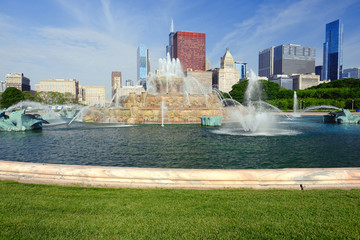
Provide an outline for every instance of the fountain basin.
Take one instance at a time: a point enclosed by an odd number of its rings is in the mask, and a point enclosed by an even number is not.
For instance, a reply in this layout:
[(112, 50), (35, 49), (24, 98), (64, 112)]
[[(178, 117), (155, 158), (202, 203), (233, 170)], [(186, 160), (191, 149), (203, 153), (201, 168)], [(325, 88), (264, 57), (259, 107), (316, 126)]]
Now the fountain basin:
[(171, 188), (194, 189), (213, 189), (236, 188), (271, 189), (321, 189), (328, 188), (345, 189), (360, 188), (360, 168), (328, 168), (282, 169), (248, 169), (244, 170), (214, 169), (170, 169), (114, 167), (88, 166), (49, 164), (31, 163), (4, 161), (0, 161), (0, 179), (5, 180), (11, 180), (28, 183), (89, 186), (102, 187), (121, 187), (144, 188)]

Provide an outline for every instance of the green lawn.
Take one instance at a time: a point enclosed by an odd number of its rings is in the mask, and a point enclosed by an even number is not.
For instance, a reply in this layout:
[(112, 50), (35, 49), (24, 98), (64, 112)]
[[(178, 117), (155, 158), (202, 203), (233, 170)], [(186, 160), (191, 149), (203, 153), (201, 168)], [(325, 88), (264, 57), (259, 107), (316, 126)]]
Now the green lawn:
[(194, 190), (134, 189), (114, 189), (71, 187), (25, 184), (7, 181), (0, 181), (0, 239), (236, 239), (267, 238), (278, 239), (282, 238), (291, 239), (315, 238), (328, 239), (360, 238), (360, 190)]

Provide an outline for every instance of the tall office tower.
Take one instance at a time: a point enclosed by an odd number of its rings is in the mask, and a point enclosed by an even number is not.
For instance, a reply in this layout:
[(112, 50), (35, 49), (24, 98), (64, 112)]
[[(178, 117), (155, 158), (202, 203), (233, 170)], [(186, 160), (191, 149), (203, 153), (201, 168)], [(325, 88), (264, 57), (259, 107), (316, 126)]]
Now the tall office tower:
[(247, 77), (247, 63), (239, 62), (240, 61), (235, 61), (235, 69), (238, 70), (239, 70), (240, 74), (240, 79), (243, 79)]
[(182, 65), (184, 71), (190, 70), (197, 70), (206, 71), (206, 34), (204, 33), (177, 31), (174, 36), (174, 46), (173, 51), (174, 55), (173, 58), (178, 58)]
[(259, 52), (259, 62), (258, 75), (264, 77), (271, 78), (273, 74), (274, 55), (274, 47), (271, 47), (269, 48)]
[(315, 69), (315, 74), (320, 76), (320, 81), (322, 81), (322, 77), (323, 67), (322, 65), (318, 65), (320, 66), (316, 66)]
[[(120, 90), (122, 86), (121, 81), (121, 72), (117, 71), (113, 71), (112, 74), (112, 83), (111, 81), (112, 87), (112, 98), (114, 98), (114, 97)], [(117, 102), (117, 99), (114, 101)], [(117, 98), (120, 96), (115, 97)]]
[(213, 77), (212, 82), (213, 86), (223, 92), (228, 92), (232, 90), (232, 86), (238, 82), (240, 78), (240, 71), (236, 69), (235, 68), (235, 64), (234, 59), (230, 52), (228, 48), (227, 48), (225, 53), (223, 57), (221, 57), (220, 68), (215, 69), (213, 73)]
[(169, 37), (169, 45), (166, 46), (166, 54), (170, 53), (169, 54), (171, 59), (175, 57), (172, 56), (174, 56), (173, 49), (174, 42), (173, 41), (175, 33), (174, 31), (174, 27), (173, 20), (171, 20), (171, 25)]
[(323, 46), (323, 80), (336, 80), (341, 78), (342, 74), (342, 63), (343, 47), (342, 49), (343, 41), (343, 25), (339, 19), (337, 20), (326, 24), (326, 31), (325, 42)]
[(30, 79), (26, 77), (25, 77), (23, 73), (9, 73), (11, 74), (6, 74), (6, 88), (10, 87), (14, 87), (22, 91), (30, 91), (31, 89), (30, 83)]
[(316, 55), (314, 47), (306, 47), (298, 45), (292, 44), (286, 45), (281, 45), (274, 48), (274, 67), (273, 74), (285, 75), (298, 74), (309, 74), (315, 72), (315, 59)]
[(145, 45), (140, 45), (137, 50), (137, 77), (138, 83), (145, 81), (145, 83), (148, 75), (148, 65), (149, 59), (148, 54), (148, 50)]

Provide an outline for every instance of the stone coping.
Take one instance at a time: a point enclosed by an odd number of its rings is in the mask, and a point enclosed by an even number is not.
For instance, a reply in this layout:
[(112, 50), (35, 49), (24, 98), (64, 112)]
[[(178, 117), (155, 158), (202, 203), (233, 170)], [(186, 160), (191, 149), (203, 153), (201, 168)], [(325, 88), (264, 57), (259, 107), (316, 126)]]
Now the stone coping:
[(193, 189), (234, 189), (241, 188), (264, 189), (328, 189), (332, 188), (341, 189), (347, 189), (360, 188), (360, 168), (309, 168), (275, 169), (187, 169), (153, 168), (113, 167), (72, 165), (32, 163), (9, 161), (0, 161), (0, 179), (5, 180), (12, 180), (20, 182), (30, 183), (103, 187), (130, 188), (170, 188)]

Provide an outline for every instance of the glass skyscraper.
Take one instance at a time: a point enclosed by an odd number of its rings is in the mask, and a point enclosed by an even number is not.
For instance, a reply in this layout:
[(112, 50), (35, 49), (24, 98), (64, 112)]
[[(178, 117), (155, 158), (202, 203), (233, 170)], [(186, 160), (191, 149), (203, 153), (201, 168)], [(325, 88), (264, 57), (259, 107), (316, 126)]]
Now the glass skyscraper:
[(171, 59), (175, 57), (173, 57), (174, 55), (174, 34), (175, 36), (174, 28), (173, 19), (171, 22), (171, 27), (169, 37), (169, 45), (166, 46), (166, 54), (170, 53), (169, 54)]
[(342, 57), (343, 47), (342, 49), (343, 41), (343, 25), (339, 19), (337, 20), (326, 24), (326, 31), (325, 42), (323, 48), (323, 80), (336, 80), (341, 78), (342, 74)]
[(148, 50), (145, 45), (140, 45), (137, 50), (137, 78), (139, 82), (144, 80), (146, 81), (149, 70), (148, 62)]
[(238, 70), (239, 70), (240, 74), (240, 79), (243, 79), (247, 77), (247, 63), (239, 62), (240, 61), (235, 61), (235, 69)]

